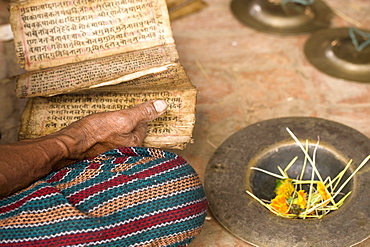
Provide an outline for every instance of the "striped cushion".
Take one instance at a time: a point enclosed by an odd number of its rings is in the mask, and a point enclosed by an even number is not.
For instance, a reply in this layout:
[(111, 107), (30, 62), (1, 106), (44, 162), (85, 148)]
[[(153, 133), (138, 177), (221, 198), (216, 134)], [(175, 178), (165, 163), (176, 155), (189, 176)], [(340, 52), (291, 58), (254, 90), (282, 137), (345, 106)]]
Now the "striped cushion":
[(87, 246), (91, 245), (98, 246), (187, 246), (199, 232), (204, 222), (207, 203), (202, 185), (197, 175), (191, 166), (182, 158), (176, 154), (158, 149), (133, 147), (114, 149), (95, 157), (74, 164), (51, 174), (43, 179), (36, 182), (29, 187), (0, 201), (0, 246)]

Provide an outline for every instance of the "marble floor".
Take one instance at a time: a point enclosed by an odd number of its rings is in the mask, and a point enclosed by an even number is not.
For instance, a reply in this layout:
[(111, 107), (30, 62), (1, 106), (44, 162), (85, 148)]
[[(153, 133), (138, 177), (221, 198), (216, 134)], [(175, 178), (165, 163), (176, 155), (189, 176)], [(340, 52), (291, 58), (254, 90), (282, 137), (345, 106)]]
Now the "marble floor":
[[(370, 137), (369, 117), (370, 113), (370, 85), (331, 77), (319, 71), (308, 62), (303, 52), (303, 47), (310, 34), (285, 36), (269, 34), (257, 31), (241, 24), (230, 12), (230, 0), (205, 0), (209, 5), (201, 11), (173, 21), (172, 26), (174, 37), (179, 53), (181, 62), (198, 91), (197, 108), (196, 115), (197, 119), (193, 135), (194, 143), (188, 145), (185, 150), (175, 151), (189, 161), (203, 180), (206, 166), (213, 153), (230, 135), (251, 124), (268, 119), (291, 116), (304, 116), (317, 117), (335, 121), (351, 127)], [(14, 97), (14, 85), (4, 78), (24, 72), (16, 64), (11, 40), (2, 40), (0, 44), (0, 81), (0, 129), (2, 133), (1, 143), (16, 142), (20, 117), (25, 101)], [(331, 28), (348, 27), (357, 24), (364, 28), (370, 25), (370, 8), (368, 0), (327, 0), (326, 4), (342, 14), (333, 16)], [(191, 247), (239, 247), (251, 245), (235, 237), (221, 226), (209, 211), (203, 231), (192, 243)], [(0, 24), (7, 24), (6, 8), (3, 3), (0, 8), (1, 13)], [(357, 246), (370, 246), (370, 241), (368, 240)]]

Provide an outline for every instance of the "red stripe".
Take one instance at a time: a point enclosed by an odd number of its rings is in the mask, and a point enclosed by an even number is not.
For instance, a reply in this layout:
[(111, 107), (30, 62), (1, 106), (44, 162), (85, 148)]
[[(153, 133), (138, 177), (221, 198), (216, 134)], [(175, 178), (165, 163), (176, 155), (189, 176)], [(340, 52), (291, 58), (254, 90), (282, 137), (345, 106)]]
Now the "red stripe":
[(100, 168), (102, 165), (101, 163), (92, 163), (88, 165), (87, 168), (88, 169), (95, 169), (95, 170)]
[(134, 179), (141, 178), (145, 178), (161, 172), (172, 168), (182, 164), (181, 159), (178, 159), (169, 161), (160, 165), (141, 172), (131, 176), (127, 175), (120, 175), (117, 177), (108, 181), (103, 182), (82, 190), (68, 198), (69, 202), (74, 205), (88, 197), (92, 195), (101, 191), (107, 190), (107, 189), (121, 184), (126, 183)]
[(27, 202), (28, 200), (46, 195), (57, 192), (59, 191), (52, 187), (44, 187), (42, 188), (41, 188), (21, 199), (12, 204), (8, 205), (4, 207), (0, 208), (0, 213), (5, 213), (7, 212), (15, 209), (18, 208)]
[(119, 150), (123, 155), (128, 156), (136, 156), (134, 157), (140, 156), (130, 147), (122, 147), (120, 148), (119, 149)]
[(65, 177), (65, 175), (70, 171), (67, 169), (63, 169), (59, 171), (55, 174), (55, 175), (46, 181), (46, 182), (51, 183), (59, 181)]
[(166, 162), (159, 165), (143, 171), (134, 175), (138, 178), (146, 178), (148, 177), (162, 172), (178, 166), (182, 164), (184, 162), (179, 162), (179, 159), (175, 159), (177, 160), (171, 160)]
[(115, 157), (114, 164), (121, 164), (125, 162), (129, 157), (121, 156), (116, 158)]
[(83, 244), (104, 240), (111, 239), (122, 236), (139, 231), (157, 225), (164, 223), (169, 222), (175, 221), (186, 217), (197, 214), (206, 210), (207, 203), (204, 201), (195, 204), (174, 210), (164, 212), (164, 213), (154, 215), (128, 223), (127, 224), (108, 229), (106, 229), (99, 231), (81, 233), (62, 236), (49, 239), (40, 240), (36, 241), (30, 241), (19, 243), (13, 243), (12, 246), (43, 246), (47, 247), (50, 246), (58, 246)]

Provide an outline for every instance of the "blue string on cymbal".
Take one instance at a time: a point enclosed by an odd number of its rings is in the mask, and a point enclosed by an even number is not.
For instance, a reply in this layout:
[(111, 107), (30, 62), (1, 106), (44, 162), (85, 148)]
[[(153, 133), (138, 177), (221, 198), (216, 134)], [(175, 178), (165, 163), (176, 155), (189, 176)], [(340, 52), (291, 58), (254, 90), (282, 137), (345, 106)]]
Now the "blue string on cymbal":
[(286, 4), (290, 2), (297, 3), (304, 5), (310, 5), (314, 3), (314, 0), (282, 0), (281, 4)]
[[(366, 47), (370, 45), (370, 33), (367, 33), (360, 30), (356, 28), (352, 27), (350, 27), (349, 30), (349, 35), (353, 44), (355, 47), (356, 51), (361, 51)], [(365, 40), (360, 44), (357, 38), (356, 39), (356, 34), (360, 35), (360, 36)]]

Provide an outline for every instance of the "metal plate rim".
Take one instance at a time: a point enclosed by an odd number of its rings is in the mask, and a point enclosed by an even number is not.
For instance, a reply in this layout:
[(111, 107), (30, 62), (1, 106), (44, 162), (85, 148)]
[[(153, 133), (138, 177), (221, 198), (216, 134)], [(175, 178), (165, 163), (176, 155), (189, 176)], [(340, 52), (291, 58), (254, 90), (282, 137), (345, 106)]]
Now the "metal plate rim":
[[(217, 220), (231, 233), (244, 241), (257, 246), (295, 246), (299, 247), (323, 245), (334, 246), (350, 246), (365, 240), (370, 235), (370, 212), (367, 212), (370, 198), (370, 188), (361, 183), (370, 184), (370, 169), (366, 169), (361, 175), (357, 176), (356, 187), (362, 190), (355, 191), (347, 201), (352, 203), (345, 204), (336, 212), (331, 213), (319, 220), (299, 220), (285, 219), (274, 215), (253, 199), (246, 194), (241, 183), (245, 169), (238, 158), (242, 157), (246, 159), (250, 158), (259, 150), (265, 147), (266, 142), (254, 143), (251, 135), (262, 135), (269, 136), (269, 133), (264, 133), (263, 129), (267, 126), (271, 129), (276, 129), (276, 133), (267, 138), (271, 144), (276, 136), (285, 140), (291, 138), (285, 130), (287, 126), (300, 137), (308, 138), (300, 132), (308, 130), (317, 131), (325, 138), (334, 135), (334, 141), (348, 141), (343, 144), (333, 143), (334, 148), (349, 155), (367, 156), (370, 151), (370, 139), (359, 132), (349, 127), (333, 121), (318, 118), (306, 117), (287, 117), (267, 120), (250, 125), (232, 135), (223, 143), (219, 147), (211, 158), (207, 166), (205, 176), (205, 187), (206, 195), (210, 203), (210, 210)], [(358, 196), (362, 193), (364, 199), (359, 201)], [(285, 232), (280, 235), (271, 235), (275, 232)], [(349, 145), (352, 152), (345, 152)], [(253, 151), (247, 150), (248, 144)], [(310, 138), (317, 138), (316, 134)], [(341, 133), (335, 134), (337, 130)], [(278, 129), (283, 128), (283, 132)], [(340, 218), (336, 217), (340, 214)]]

